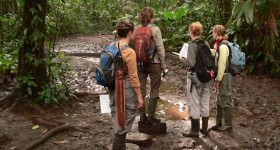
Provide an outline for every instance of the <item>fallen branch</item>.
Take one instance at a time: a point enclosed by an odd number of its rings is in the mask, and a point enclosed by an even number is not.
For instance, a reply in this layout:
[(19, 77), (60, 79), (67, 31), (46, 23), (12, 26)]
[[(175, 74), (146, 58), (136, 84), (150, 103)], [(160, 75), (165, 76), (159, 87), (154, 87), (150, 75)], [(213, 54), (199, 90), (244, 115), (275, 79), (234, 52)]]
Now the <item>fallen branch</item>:
[(52, 129), (45, 135), (31, 144), (27, 146), (24, 150), (31, 150), (43, 143), (53, 136), (60, 132), (67, 130), (74, 130), (83, 132), (87, 132), (93, 134), (93, 133), (87, 130), (84, 130), (79, 128), (72, 125), (66, 124), (62, 125), (56, 127)]

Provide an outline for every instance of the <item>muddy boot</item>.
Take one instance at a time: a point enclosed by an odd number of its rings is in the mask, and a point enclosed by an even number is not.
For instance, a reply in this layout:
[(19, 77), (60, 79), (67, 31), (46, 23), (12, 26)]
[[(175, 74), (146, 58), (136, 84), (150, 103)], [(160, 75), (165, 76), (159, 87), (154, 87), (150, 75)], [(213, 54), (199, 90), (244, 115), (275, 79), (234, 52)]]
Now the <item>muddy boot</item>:
[(161, 122), (161, 120), (156, 118), (155, 116), (155, 112), (157, 104), (157, 102), (158, 98), (151, 98), (149, 99), (148, 110), (148, 122), (151, 123), (157, 123)]
[(223, 111), (221, 106), (219, 105), (217, 105), (216, 120), (216, 124), (209, 129), (213, 130), (217, 130), (219, 127), (223, 126), (222, 125)]
[(112, 150), (126, 150), (125, 140), (126, 138), (126, 134), (115, 134), (114, 137), (113, 141)]
[(182, 135), (186, 137), (197, 137), (198, 139), (199, 135), (200, 121), (199, 119), (192, 119), (191, 117), (191, 128), (190, 132), (186, 133), (183, 132)]
[(218, 128), (219, 131), (224, 131), (231, 130), (232, 128), (233, 111), (233, 108), (231, 107), (227, 108), (225, 108), (224, 111), (225, 112), (224, 117), (225, 117), (225, 121), (224, 125)]
[(142, 108), (139, 108), (140, 120), (141, 123), (145, 123), (147, 121), (147, 117), (145, 112), (145, 108), (144, 107), (140, 107)]
[(209, 117), (202, 117), (202, 129), (199, 131), (202, 133), (206, 136), (208, 136), (209, 132), (208, 134), (208, 123)]

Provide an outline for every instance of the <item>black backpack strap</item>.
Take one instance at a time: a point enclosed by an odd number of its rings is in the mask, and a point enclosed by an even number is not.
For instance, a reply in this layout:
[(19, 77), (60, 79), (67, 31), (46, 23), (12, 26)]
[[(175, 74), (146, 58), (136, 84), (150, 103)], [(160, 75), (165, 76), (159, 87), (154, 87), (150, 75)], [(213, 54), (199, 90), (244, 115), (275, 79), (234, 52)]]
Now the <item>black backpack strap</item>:
[[(121, 52), (123, 50), (131, 46), (127, 45), (124, 45), (120, 46), (118, 41), (117, 43), (117, 47), (119, 51), (119, 55), (121, 59), (121, 62), (119, 58), (117, 61), (117, 65), (119, 65), (123, 68), (127, 68), (125, 64), (124, 65), (124, 60), (122, 55)], [(122, 64), (119, 64), (120, 63)]]

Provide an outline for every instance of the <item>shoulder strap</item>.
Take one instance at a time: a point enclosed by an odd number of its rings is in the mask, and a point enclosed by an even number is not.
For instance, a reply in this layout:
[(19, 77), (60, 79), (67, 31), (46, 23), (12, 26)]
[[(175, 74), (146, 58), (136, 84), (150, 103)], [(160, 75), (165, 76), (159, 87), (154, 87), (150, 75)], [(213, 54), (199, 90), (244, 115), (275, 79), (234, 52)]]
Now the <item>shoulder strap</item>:
[[(121, 51), (131, 46), (127, 45), (123, 45), (121, 46), (120, 47), (119, 42), (117, 42), (117, 46), (119, 51), (119, 56), (121, 57), (121, 61), (119, 62), (117, 60), (117, 62), (122, 64), (121, 65), (122, 68), (126, 68), (126, 65), (124, 63), (124, 59), (121, 53)], [(118, 64), (116, 65), (120, 65), (121, 64)]]
[(119, 47), (120, 52), (121, 51), (125, 49), (131, 47), (128, 45), (123, 45)]
[(232, 53), (231, 47), (228, 45), (228, 42), (220, 42), (218, 45), (217, 51), (219, 54), (219, 49), (221, 45), (226, 45), (227, 46), (229, 50), (229, 54), (228, 61), (227, 63), (229, 64), (227, 65), (231, 65)]

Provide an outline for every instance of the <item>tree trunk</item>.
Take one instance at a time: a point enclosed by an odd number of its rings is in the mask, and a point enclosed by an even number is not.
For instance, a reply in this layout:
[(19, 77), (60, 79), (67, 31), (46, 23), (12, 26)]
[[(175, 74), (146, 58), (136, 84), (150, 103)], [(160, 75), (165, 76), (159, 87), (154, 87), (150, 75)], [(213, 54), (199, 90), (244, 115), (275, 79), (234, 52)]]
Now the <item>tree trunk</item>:
[[(21, 97), (26, 95), (26, 89), (31, 87), (32, 94), (28, 97), (37, 98), (39, 92), (41, 91), (44, 84), (48, 83), (46, 62), (45, 64), (44, 60), (46, 56), (44, 49), (44, 45), (45, 23), (46, 12), (47, 0), (25, 0), (23, 8), (23, 20), (22, 24), (23, 28), (23, 32), (25, 39), (22, 45), (19, 50), (18, 67), (18, 73), (19, 77), (25, 77), (29, 76), (34, 77), (33, 81), (37, 86), (31, 86), (21, 81), (20, 82), (19, 96)], [(32, 60), (31, 58), (26, 56), (31, 56)]]
[(231, 13), (232, 7), (231, 8), (232, 3), (231, 0), (222, 0), (220, 1), (219, 2), (220, 14), (221, 24), (226, 25), (226, 24), (230, 18), (231, 17)]
[(16, 14), (20, 13), (18, 11), (18, 4), (17, 0), (13, 0), (14, 13)]
[[(1, 19), (0, 22), (0, 31), (1, 31), (0, 35), (1, 43), (0, 41), (1, 46), (0, 47), (3, 47), (4, 45), (4, 36), (3, 23)], [(0, 1), (0, 16), (3, 17), (4, 17), (3, 12), (3, 6), (2, 8), (3, 4), (3, 1)]]

